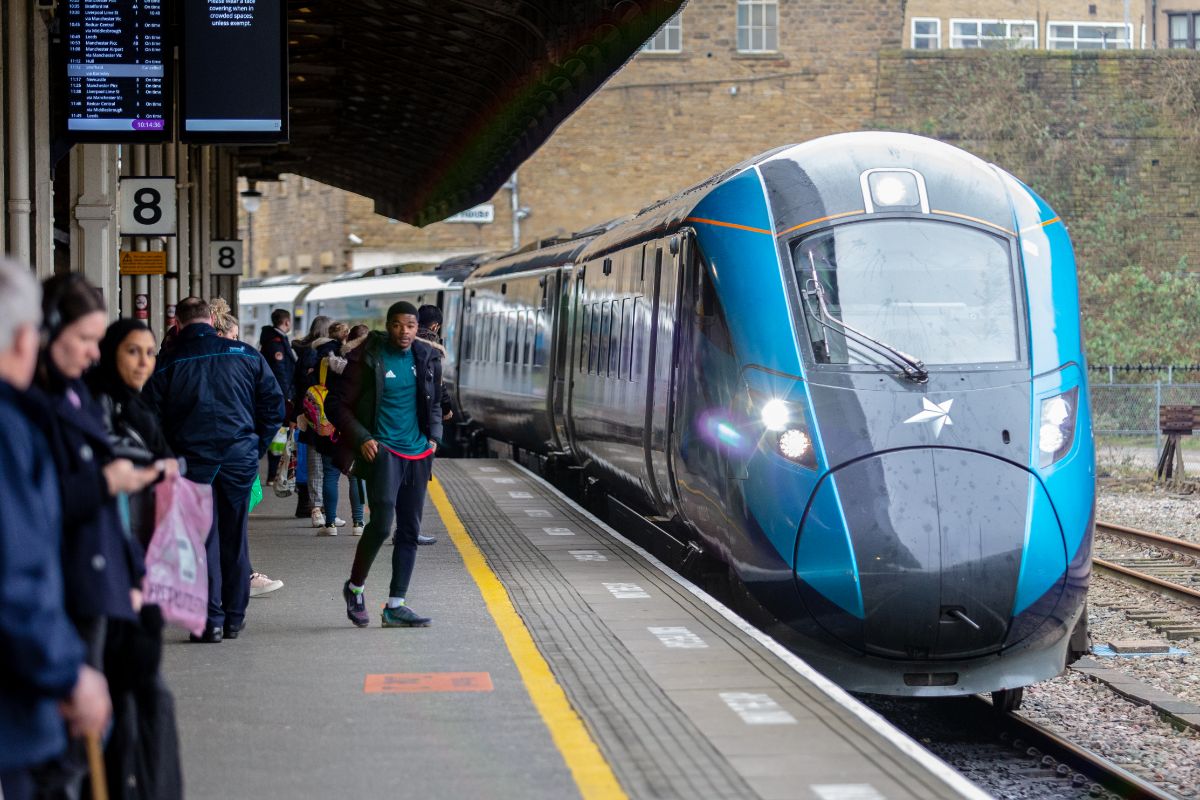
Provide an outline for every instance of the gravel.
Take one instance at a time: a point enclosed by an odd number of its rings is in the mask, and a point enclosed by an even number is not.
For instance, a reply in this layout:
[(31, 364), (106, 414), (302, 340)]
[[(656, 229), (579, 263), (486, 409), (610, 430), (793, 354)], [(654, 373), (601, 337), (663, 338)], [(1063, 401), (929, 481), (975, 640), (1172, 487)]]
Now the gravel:
[(1173, 536), (1200, 544), (1200, 496), (1193, 494), (1180, 495), (1150, 484), (1132, 484), (1112, 483), (1100, 486), (1096, 511), (1098, 520)]
[(1028, 718), (1062, 734), (1072, 741), (1093, 751), (1184, 798), (1200, 798), (1200, 734), (1190, 729), (1179, 731), (1161, 720), (1152, 709), (1125, 701), (1104, 685), (1072, 671), (1062, 676), (1027, 688), (1021, 713)]
[[(1177, 730), (1149, 708), (1124, 700), (1105, 685), (1070, 670), (1062, 676), (1027, 688), (1021, 713), (1185, 798), (1200, 798), (1200, 733), (1192, 729)], [(1097, 498), (1097, 519), (1200, 542), (1200, 496), (1170, 492), (1150, 482), (1103, 482)], [(1197, 620), (1198, 609), (1094, 573), (1089, 598), (1089, 623), (1093, 645), (1120, 639), (1162, 640), (1166, 637), (1144, 623), (1129, 620), (1122, 609), (1128, 607), (1165, 611), (1180, 619)], [(1200, 640), (1186, 639), (1170, 643), (1189, 652), (1185, 655), (1096, 658), (1104, 665), (1189, 701), (1200, 703)]]

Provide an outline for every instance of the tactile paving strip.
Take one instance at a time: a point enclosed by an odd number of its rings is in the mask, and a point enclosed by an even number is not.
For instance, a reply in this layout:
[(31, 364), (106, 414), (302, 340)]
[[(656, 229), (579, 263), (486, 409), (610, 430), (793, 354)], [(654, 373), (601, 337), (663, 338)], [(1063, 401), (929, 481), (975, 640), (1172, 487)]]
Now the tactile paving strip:
[[(579, 710), (627, 792), (633, 797), (670, 798), (674, 797), (745, 798), (756, 794), (687, 716), (652, 679), (620, 640), (603, 626), (584, 599), (499, 507), (491, 495), (452, 460), (438, 464), (438, 477), (455, 503), (456, 512), (508, 591), (514, 605), (575, 708)], [(558, 498), (538, 497), (540, 502), (553, 504), (560, 513), (571, 513), (559, 505)]]

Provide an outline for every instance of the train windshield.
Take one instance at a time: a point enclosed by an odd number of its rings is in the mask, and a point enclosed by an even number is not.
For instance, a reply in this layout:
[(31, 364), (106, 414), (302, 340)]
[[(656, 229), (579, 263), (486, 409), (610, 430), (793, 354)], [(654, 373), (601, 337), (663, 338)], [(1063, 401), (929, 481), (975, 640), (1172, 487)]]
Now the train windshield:
[[(891, 219), (845, 224), (803, 239), (794, 247), (793, 258), (815, 359), (819, 364), (884, 364), (880, 348), (869, 345), (868, 338), (930, 365), (1007, 363), (1019, 360), (1019, 341), (1014, 279), (1008, 244), (1002, 239), (963, 225), (922, 219)], [(819, 305), (822, 300), (831, 320), (824, 320)], [(814, 268), (823, 292), (814, 291)]]

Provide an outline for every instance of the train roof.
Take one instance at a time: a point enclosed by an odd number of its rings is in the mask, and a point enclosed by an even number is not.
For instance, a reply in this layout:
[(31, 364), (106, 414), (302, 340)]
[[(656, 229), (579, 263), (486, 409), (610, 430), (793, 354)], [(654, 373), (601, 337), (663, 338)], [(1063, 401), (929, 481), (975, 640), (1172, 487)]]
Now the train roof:
[(754, 167), (760, 171), (769, 199), (777, 234), (837, 216), (865, 213), (860, 175), (871, 169), (911, 169), (924, 177), (931, 212), (979, 223), (1012, 235), (1012, 211), (998, 168), (961, 149), (930, 138), (905, 133), (867, 131), (831, 135), (766, 151), (646, 208), (627, 221), (596, 237), (580, 256), (587, 261), (635, 242), (662, 236), (680, 227), (704, 198), (717, 187)]
[(291, 303), (304, 291), (314, 284), (296, 282), (271, 284), (260, 283), (256, 285), (240, 285), (238, 291), (238, 301), (240, 305), (276, 304), (287, 305)]
[(312, 290), (307, 296), (306, 301), (318, 301), (360, 296), (376, 296), (390, 294), (439, 290), (461, 282), (451, 271), (441, 272), (431, 270), (423, 272), (413, 272), (362, 278), (348, 281), (333, 281)]
[(577, 257), (591, 241), (591, 237), (580, 237), (554, 243), (534, 249), (526, 248), (497, 258), (480, 267), (472, 273), (466, 284), (470, 285), (479, 281), (503, 276), (557, 267), (573, 263)]

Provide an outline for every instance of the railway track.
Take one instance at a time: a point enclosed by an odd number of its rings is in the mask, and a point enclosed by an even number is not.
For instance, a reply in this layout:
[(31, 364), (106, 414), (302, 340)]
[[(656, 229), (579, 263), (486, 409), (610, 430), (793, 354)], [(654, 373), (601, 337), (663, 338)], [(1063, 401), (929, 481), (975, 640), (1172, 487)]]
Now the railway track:
[(1125, 800), (1176, 800), (1178, 796), (1015, 712), (999, 712), (985, 699), (980, 696), (932, 700), (862, 697), (865, 702), (972, 781), (999, 798), (1029, 798), (1039, 800), (1081, 800), (1085, 798), (1121, 798)]
[(1110, 523), (1096, 522), (1097, 550), (1105, 556), (1093, 555), (1093, 565), (1103, 572), (1119, 580), (1188, 604), (1200, 606), (1200, 545), (1172, 537)]

